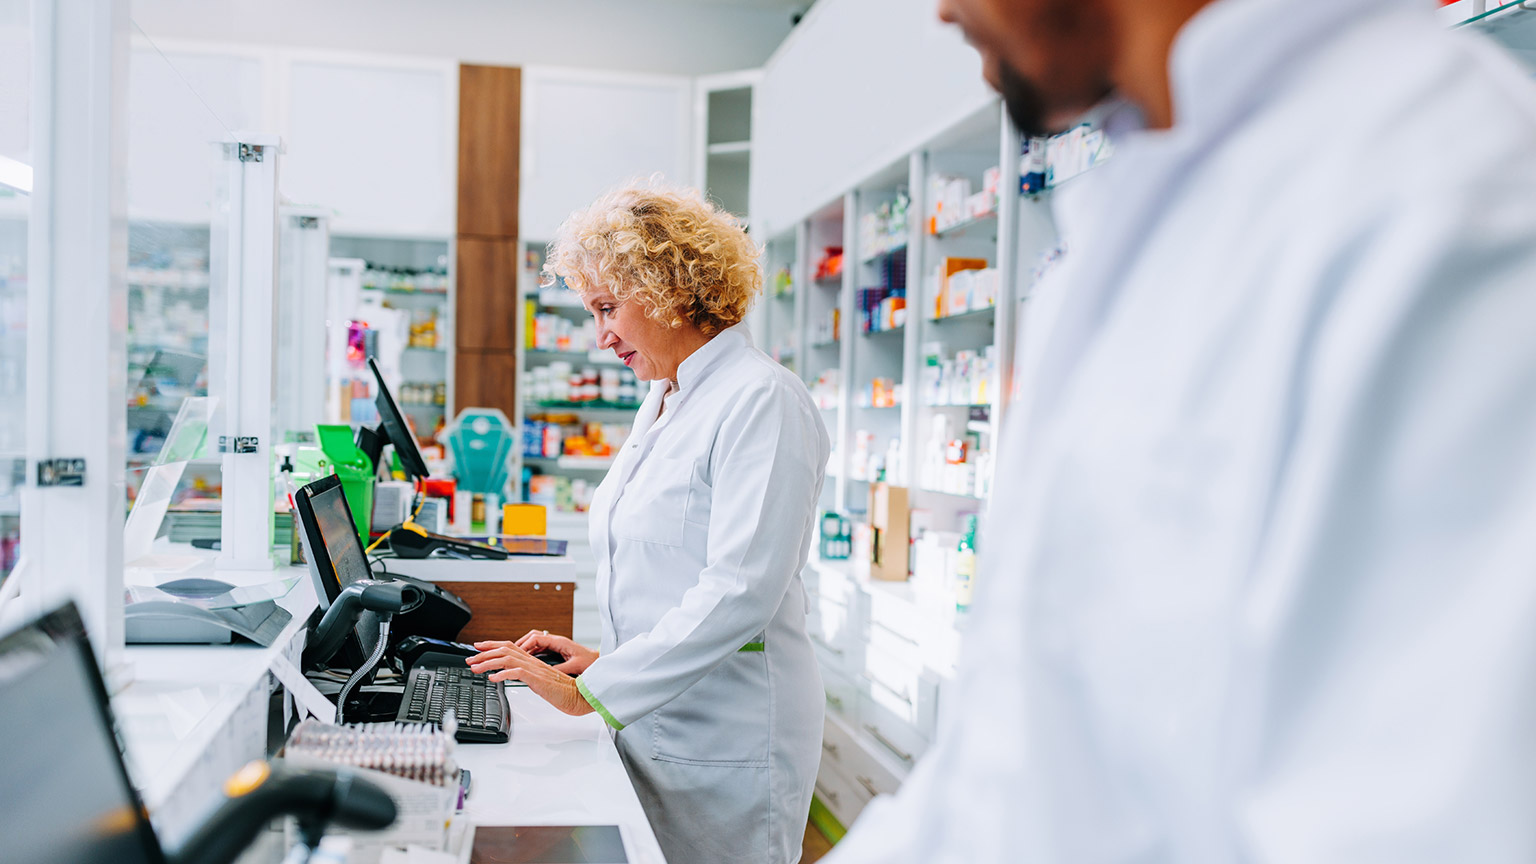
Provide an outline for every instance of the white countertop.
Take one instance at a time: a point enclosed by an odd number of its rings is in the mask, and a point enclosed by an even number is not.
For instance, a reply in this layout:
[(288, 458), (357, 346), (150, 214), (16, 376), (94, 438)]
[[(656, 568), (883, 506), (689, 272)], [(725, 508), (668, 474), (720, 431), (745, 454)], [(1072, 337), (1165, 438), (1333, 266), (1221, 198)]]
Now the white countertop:
[[(293, 616), (271, 648), (247, 643), (218, 646), (176, 645), (130, 645), (123, 651), (130, 679), (128, 685), (113, 696), (112, 705), (124, 742), (131, 775), (151, 811), (167, 800), (193, 768), (207, 756), (210, 747), (227, 728), (244, 701), (265, 679), (277, 654), (284, 653), (296, 661), (306, 620), (317, 604), (307, 573), (278, 603)], [(268, 578), (305, 574), (300, 568), (283, 568)]]
[(631, 864), (660, 864), (665, 861), (604, 723), (597, 714), (574, 717), (560, 713), (524, 687), (508, 687), (507, 693), (512, 715), (510, 742), (501, 745), (467, 744), (456, 747), (458, 765), (471, 771), (472, 786), (465, 810), (476, 825), (620, 825)]

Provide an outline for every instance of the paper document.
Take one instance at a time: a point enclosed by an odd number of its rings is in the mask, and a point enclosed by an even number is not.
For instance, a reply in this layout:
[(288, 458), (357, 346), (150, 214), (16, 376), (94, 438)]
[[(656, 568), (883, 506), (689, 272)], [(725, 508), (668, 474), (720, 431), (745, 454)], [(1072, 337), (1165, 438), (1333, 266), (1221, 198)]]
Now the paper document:
[(292, 694), (302, 711), (325, 723), (332, 724), (336, 723), (336, 708), (302, 673), (286, 656), (278, 654), (273, 658), (272, 671), (290, 694)]

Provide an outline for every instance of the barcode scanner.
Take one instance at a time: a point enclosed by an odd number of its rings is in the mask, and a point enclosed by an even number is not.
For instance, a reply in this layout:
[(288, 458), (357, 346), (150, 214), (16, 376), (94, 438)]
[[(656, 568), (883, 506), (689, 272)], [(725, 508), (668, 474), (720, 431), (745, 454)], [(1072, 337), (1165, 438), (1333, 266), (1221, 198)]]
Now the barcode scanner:
[(360, 580), (342, 590), (316, 627), (314, 640), (306, 646), (303, 658), (304, 668), (312, 668), (335, 655), (363, 612), (368, 611), (391, 615), (410, 611), (421, 605), (425, 598), (424, 592), (408, 582)]
[(301, 770), (257, 760), (246, 765), (224, 784), (225, 800), (174, 855), (168, 856), (169, 864), (228, 864), (236, 860), (274, 817), (288, 815), (296, 816), (302, 842), (311, 850), (316, 848), (330, 823), (357, 830), (381, 830), (393, 824), (397, 815), (395, 803), (384, 790), (347, 769), (325, 770)]
[(429, 532), (417, 523), (408, 521), (392, 529), (389, 535), (390, 548), (397, 557), (412, 559), (425, 558), (439, 550), (456, 557), (504, 560), (509, 557), (508, 551), (497, 547)]

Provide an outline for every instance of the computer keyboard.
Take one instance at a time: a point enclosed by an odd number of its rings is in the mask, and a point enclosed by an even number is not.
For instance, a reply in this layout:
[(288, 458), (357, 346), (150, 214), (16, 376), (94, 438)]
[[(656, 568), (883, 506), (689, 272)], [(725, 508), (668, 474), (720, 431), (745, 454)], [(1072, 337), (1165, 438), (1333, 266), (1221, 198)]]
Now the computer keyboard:
[(403, 722), (429, 722), (441, 727), (444, 711), (453, 709), (457, 722), (456, 740), (465, 743), (503, 743), (509, 740), (510, 711), (502, 682), (489, 682), (485, 675), (473, 673), (459, 658), (455, 664), (439, 665), (419, 662), (411, 668), (406, 688), (395, 720)]

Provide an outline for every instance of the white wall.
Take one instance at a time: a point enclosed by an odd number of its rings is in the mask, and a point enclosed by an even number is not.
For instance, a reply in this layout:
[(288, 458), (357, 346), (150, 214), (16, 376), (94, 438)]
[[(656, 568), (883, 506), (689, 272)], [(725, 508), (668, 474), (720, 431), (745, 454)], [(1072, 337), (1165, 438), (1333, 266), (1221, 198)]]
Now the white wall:
[(821, 0), (767, 64), (755, 97), (751, 200), (753, 221), (770, 233), (781, 232), (872, 173), (896, 161), (996, 97), (981, 79), (979, 55), (964, 42), (957, 28), (937, 21), (935, 0)]
[(525, 240), (546, 241), (552, 239), (559, 224), (574, 210), (588, 206), (599, 194), (625, 181), (661, 173), (672, 183), (690, 182), (692, 79), (686, 77), (617, 75), (534, 67), (525, 69), (523, 81), (520, 210), (520, 230)]
[(30, 132), (31, 44), (29, 6), (14, 0), (0, 3), (0, 155), (30, 164)]
[(414, 55), (496, 65), (542, 65), (652, 73), (694, 75), (761, 66), (791, 29), (788, 9), (754, 4), (611, 0), (268, 0), (259, 3), (228, 0), (131, 0), (132, 18), (151, 39), (246, 43), (368, 53)]

